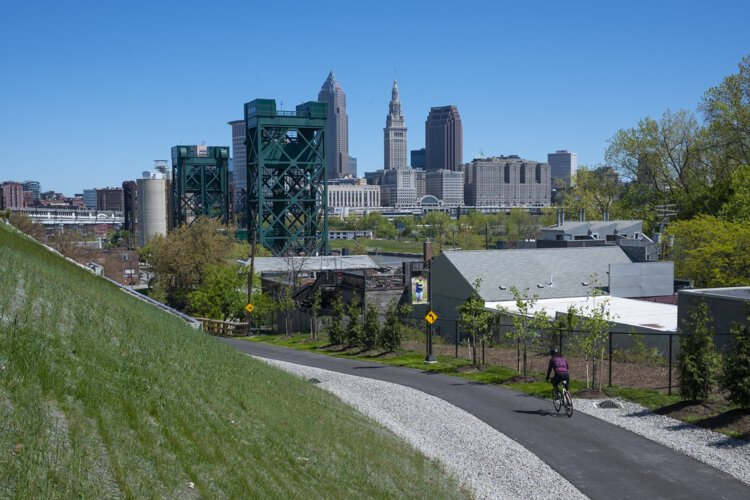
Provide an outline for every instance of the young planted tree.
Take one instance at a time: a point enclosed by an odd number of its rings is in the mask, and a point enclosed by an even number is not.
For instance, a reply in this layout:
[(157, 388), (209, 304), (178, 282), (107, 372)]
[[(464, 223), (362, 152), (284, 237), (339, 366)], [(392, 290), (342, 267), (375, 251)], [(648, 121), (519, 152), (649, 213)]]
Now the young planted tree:
[(714, 343), (714, 333), (708, 308), (704, 302), (691, 309), (689, 318), (679, 330), (680, 353), (678, 359), (678, 366), (681, 384), (681, 396), (686, 400), (705, 400), (717, 382), (721, 360)]
[(517, 341), (518, 350), (518, 371), (527, 377), (528, 372), (528, 351), (538, 343), (540, 337), (539, 330), (549, 327), (549, 319), (545, 311), (533, 311), (538, 299), (537, 295), (529, 297), (527, 288), (520, 292), (515, 286), (510, 288), (516, 304), (517, 311), (512, 313), (506, 309), (504, 312), (510, 315), (513, 326), (512, 330), (506, 334), (507, 337)]
[(367, 308), (361, 340), (359, 347), (364, 351), (369, 351), (375, 348), (376, 342), (380, 335), (380, 325), (376, 308), (371, 303)]
[(471, 353), (471, 362), (473, 366), (479, 366), (479, 358), (478, 354), (479, 348), (486, 339), (490, 336), (491, 330), (491, 323), (494, 317), (494, 313), (485, 308), (485, 301), (481, 297), (479, 293), (481, 282), (481, 278), (477, 278), (473, 285), (473, 290), (471, 296), (462, 304), (458, 308), (461, 320), (467, 333), (467, 337)]
[(386, 319), (375, 344), (385, 352), (392, 352), (399, 348), (401, 343), (403, 327), (400, 317), (399, 307), (396, 301), (392, 301), (387, 309)]
[(332, 313), (329, 321), (328, 322), (328, 331), (329, 343), (332, 345), (340, 345), (344, 343), (344, 335), (345, 331), (344, 322), (344, 305), (341, 298), (338, 294), (332, 303)]
[(311, 320), (310, 325), (310, 329), (311, 337), (314, 341), (317, 339), (318, 327), (318, 320), (319, 312), (322, 306), (322, 292), (320, 288), (317, 288), (313, 295), (313, 300), (309, 308)]
[(742, 325), (736, 324), (733, 325), (731, 331), (733, 339), (733, 347), (724, 357), (724, 368), (721, 383), (722, 388), (728, 393), (728, 399), (733, 403), (745, 409), (750, 409), (750, 328), (747, 323)]
[(576, 330), (581, 315), (581, 311), (573, 305), (570, 305), (565, 315), (559, 318), (557, 322), (558, 337), (557, 340), (558, 345), (562, 347), (565, 342), (571, 343), (573, 334)]
[(347, 347), (358, 346), (360, 344), (363, 333), (363, 326), (361, 318), (362, 312), (359, 299), (355, 294), (350, 303), (347, 311), (348, 317), (348, 321), (345, 334), (345, 343)]
[(587, 305), (582, 308), (584, 318), (581, 322), (582, 335), (579, 339), (578, 346), (587, 362), (586, 369), (587, 388), (601, 388), (601, 369), (597, 372), (597, 362), (602, 366), (612, 321), (615, 319), (609, 309), (609, 299), (603, 296), (602, 292), (595, 288), (587, 301)]

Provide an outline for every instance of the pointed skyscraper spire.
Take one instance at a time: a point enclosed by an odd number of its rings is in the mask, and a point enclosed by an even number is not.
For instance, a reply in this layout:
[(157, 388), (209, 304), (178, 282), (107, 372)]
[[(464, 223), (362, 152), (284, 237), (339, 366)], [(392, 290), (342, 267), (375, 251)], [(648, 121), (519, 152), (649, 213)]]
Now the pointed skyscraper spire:
[(318, 95), (318, 101), (328, 103), (328, 109), (327, 122), (325, 136), (327, 175), (328, 179), (342, 178), (349, 174), (348, 133), (348, 117), (346, 111), (346, 96), (334, 74), (331, 70)]
[(404, 118), (402, 114), (398, 86), (396, 80), (394, 80), (392, 90), (392, 96), (389, 105), (389, 111), (386, 121), (386, 126), (384, 129), (384, 165), (386, 169), (398, 169), (407, 167), (407, 129), (404, 123)]

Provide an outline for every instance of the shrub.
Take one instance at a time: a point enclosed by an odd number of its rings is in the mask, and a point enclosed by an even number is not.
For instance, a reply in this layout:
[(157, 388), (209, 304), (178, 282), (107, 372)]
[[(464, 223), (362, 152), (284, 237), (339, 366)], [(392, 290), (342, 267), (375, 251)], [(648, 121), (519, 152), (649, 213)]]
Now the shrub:
[(349, 319), (345, 333), (345, 344), (350, 347), (360, 345), (363, 332), (363, 326), (361, 320), (361, 313), (362, 313), (359, 300), (355, 295), (348, 307), (348, 315)]
[(734, 324), (731, 329), (731, 333), (733, 338), (733, 347), (724, 358), (724, 369), (721, 381), (721, 386), (728, 394), (728, 399), (733, 403), (745, 409), (750, 408), (750, 327), (746, 324), (742, 325)]
[(375, 346), (380, 333), (380, 325), (378, 319), (377, 311), (372, 304), (368, 306), (365, 318), (363, 332), (360, 344), (361, 348), (366, 351), (372, 350)]
[(392, 301), (387, 310), (385, 323), (380, 331), (380, 336), (377, 342), (378, 346), (386, 352), (390, 352), (394, 351), (400, 347), (402, 338), (402, 325), (399, 316), (398, 306), (395, 300)]
[(343, 322), (344, 310), (344, 305), (340, 296), (337, 296), (332, 305), (332, 314), (330, 319), (327, 324), (328, 330), (329, 343), (333, 345), (339, 345), (343, 343), (344, 339), (344, 326)]
[(706, 303), (701, 303), (692, 309), (689, 319), (679, 333), (680, 353), (678, 359), (678, 365), (681, 383), (681, 397), (688, 400), (702, 400), (706, 399), (717, 382), (721, 359), (716, 350), (713, 338), (713, 330), (710, 325), (711, 318)]

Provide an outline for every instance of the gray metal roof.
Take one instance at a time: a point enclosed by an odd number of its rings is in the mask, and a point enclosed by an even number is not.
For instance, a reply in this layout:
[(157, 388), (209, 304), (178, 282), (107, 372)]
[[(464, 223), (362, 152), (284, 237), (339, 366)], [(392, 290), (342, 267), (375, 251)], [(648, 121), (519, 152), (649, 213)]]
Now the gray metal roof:
[(678, 292), (679, 294), (698, 295), (712, 297), (718, 297), (743, 300), (750, 300), (750, 287), (727, 287), (725, 288), (693, 289), (685, 289)]
[[(333, 270), (351, 270), (378, 269), (379, 267), (369, 256), (359, 255), (353, 256), (322, 256), (300, 257), (263, 257), (255, 258), (254, 267), (255, 272), (266, 273), (286, 273), (291, 271), (300, 272), (326, 271)], [(240, 262), (249, 267), (249, 260)]]
[(642, 220), (614, 220), (610, 221), (568, 221), (561, 225), (546, 226), (542, 231), (552, 231), (566, 233), (586, 234), (588, 230), (595, 232), (602, 232), (602, 229), (615, 228), (620, 232), (630, 228), (635, 225), (642, 225)]
[[(618, 246), (605, 246), (601, 247), (464, 251), (445, 251), (437, 258), (446, 258), (466, 280), (471, 286), (477, 278), (481, 278), (480, 294), (485, 301), (501, 301), (514, 299), (510, 290), (513, 285), (520, 290), (528, 288), (528, 296), (537, 295), (542, 298), (574, 297), (587, 295), (593, 285), (607, 286), (609, 265), (615, 263), (632, 263), (626, 254)], [(596, 273), (596, 283), (591, 277)]]

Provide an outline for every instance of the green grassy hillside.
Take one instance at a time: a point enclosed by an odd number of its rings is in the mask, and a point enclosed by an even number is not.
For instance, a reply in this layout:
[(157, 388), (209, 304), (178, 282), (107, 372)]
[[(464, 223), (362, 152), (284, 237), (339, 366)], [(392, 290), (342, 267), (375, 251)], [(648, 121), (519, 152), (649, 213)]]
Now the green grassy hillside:
[(35, 243), (17, 235), (0, 222), (0, 497), (36, 498), (271, 497), (279, 498), (302, 497), (342, 498), (387, 497), (453, 498), (462, 496), (455, 483), (446, 478), (441, 469), (388, 432), (313, 385), (248, 358), (169, 315), (120, 292), (114, 286), (62, 260)]

